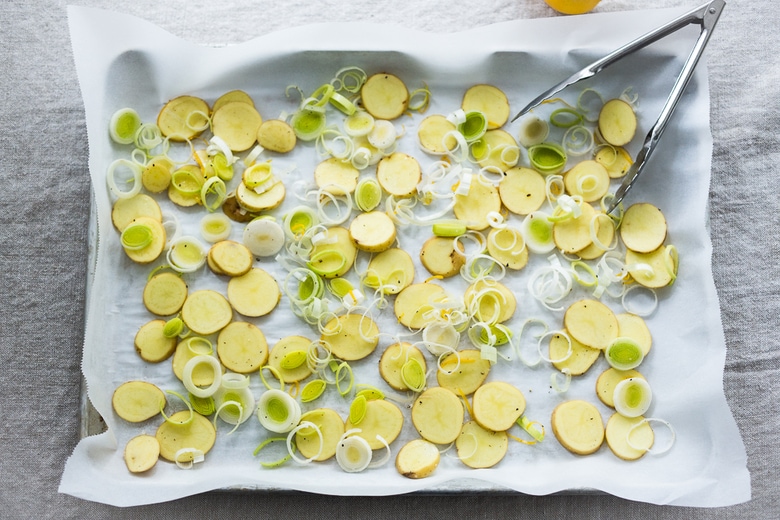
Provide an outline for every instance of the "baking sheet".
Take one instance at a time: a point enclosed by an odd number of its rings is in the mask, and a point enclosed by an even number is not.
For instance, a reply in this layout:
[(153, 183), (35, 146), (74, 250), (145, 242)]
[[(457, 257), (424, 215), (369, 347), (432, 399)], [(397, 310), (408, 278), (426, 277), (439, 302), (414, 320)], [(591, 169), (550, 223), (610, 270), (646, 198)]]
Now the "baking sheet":
[[(508, 490), (537, 495), (568, 491), (599, 491), (634, 500), (660, 504), (720, 506), (749, 500), (750, 490), (744, 447), (722, 391), (725, 345), (710, 264), (711, 246), (706, 222), (711, 150), (706, 64), (702, 61), (643, 178), (626, 201), (649, 201), (662, 209), (669, 223), (669, 240), (680, 250), (680, 276), (672, 288), (659, 292), (659, 308), (646, 319), (654, 338), (653, 351), (641, 369), (655, 390), (650, 415), (671, 422), (677, 438), (670, 452), (629, 463), (617, 459), (605, 445), (594, 455), (579, 458), (559, 446), (548, 426), (553, 406), (566, 399), (583, 398), (597, 405), (606, 421), (611, 412), (594, 396), (595, 377), (607, 366), (602, 360), (561, 396), (549, 387), (552, 369), (543, 363), (532, 369), (513, 363), (497, 363), (490, 378), (511, 381), (527, 395), (527, 415), (547, 426), (547, 440), (532, 447), (512, 442), (505, 460), (493, 468), (473, 471), (445, 452), (437, 472), (425, 480), (409, 480), (398, 475), (392, 464), (359, 474), (344, 474), (333, 461), (303, 466), (293, 463), (271, 470), (261, 468), (251, 451), (269, 434), (253, 419), (230, 435), (221, 423), (215, 447), (195, 470), (185, 471), (163, 461), (143, 476), (128, 474), (121, 457), (125, 442), (139, 433), (154, 433), (157, 421), (129, 426), (114, 415), (109, 401), (114, 388), (128, 379), (146, 379), (165, 389), (183, 389), (171, 373), (169, 361), (154, 365), (141, 362), (132, 348), (135, 331), (150, 318), (139, 298), (150, 267), (136, 266), (125, 257), (110, 221), (111, 202), (105, 182), (106, 166), (124, 151), (111, 143), (106, 132), (109, 117), (118, 107), (133, 106), (145, 120), (153, 120), (163, 103), (176, 95), (196, 94), (211, 102), (226, 91), (239, 88), (251, 94), (265, 119), (295, 107), (283, 92), (293, 82), (309, 93), (344, 66), (362, 66), (367, 72), (394, 71), (413, 89), (427, 83), (433, 95), (429, 113), (448, 113), (458, 107), (464, 89), (476, 83), (491, 83), (503, 89), (512, 101), (512, 113), (545, 88), (613, 49), (680, 14), (677, 10), (642, 11), (508, 22), (457, 34), (430, 34), (374, 24), (327, 24), (296, 28), (220, 49), (189, 44), (142, 20), (112, 12), (70, 6), (68, 12), (75, 59), (86, 112), (97, 225), (95, 277), (90, 289), (83, 359), (89, 399), (106, 422), (107, 432), (81, 440), (66, 466), (59, 491), (83, 498), (123, 506), (165, 501), (213, 489), (296, 490), (339, 495), (389, 495), (424, 490)], [(642, 130), (650, 128), (681, 66), (692, 33), (684, 31), (659, 43), (598, 77), (597, 89), (612, 96), (631, 86), (640, 94), (639, 125)], [(560, 328), (561, 314), (549, 312), (526, 294), (527, 276), (546, 259), (535, 257), (525, 270), (504, 280), (518, 295), (518, 311), (509, 326), (516, 328), (527, 318), (541, 318)], [(284, 299), (271, 316), (254, 321), (265, 333), (270, 345), (283, 336), (305, 330)], [(310, 146), (299, 146), (293, 156), (274, 159), (292, 168), (288, 181), (308, 179), (318, 159)], [(383, 342), (372, 357), (354, 364), (357, 381), (382, 385), (375, 368)], [(398, 242), (415, 257), (430, 229), (402, 229)], [(190, 289), (211, 288), (224, 292), (225, 281), (205, 272), (190, 281)], [(404, 139), (400, 147), (425, 164), (434, 161), (420, 151), (412, 139)], [(183, 212), (184, 233), (196, 235), (200, 212)], [(333, 406), (345, 417), (349, 401), (330, 395), (314, 406)], [(402, 435), (392, 446), (394, 452), (415, 433), (407, 412)], [(270, 260), (257, 263), (282, 281), (285, 272)], [(421, 115), (403, 119), (405, 129), (412, 134)], [(383, 331), (393, 328), (393, 319), (385, 314), (378, 321)], [(299, 202), (289, 194), (277, 216)], [(570, 295), (569, 302), (589, 294), (580, 288)], [(418, 261), (416, 282), (428, 277)], [(261, 384), (255, 375), (251, 386), (259, 396)], [(606, 301), (617, 310), (621, 302)], [(237, 225), (232, 238), (241, 237)]]

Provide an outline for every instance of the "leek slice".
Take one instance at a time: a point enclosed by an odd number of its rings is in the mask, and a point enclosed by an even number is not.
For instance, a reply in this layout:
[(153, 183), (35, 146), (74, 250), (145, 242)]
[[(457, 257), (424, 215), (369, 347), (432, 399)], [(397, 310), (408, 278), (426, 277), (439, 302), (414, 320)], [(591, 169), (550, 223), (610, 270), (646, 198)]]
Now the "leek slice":
[(614, 368), (618, 370), (628, 370), (636, 368), (642, 363), (644, 356), (641, 346), (633, 339), (626, 337), (618, 337), (609, 344), (604, 352), (607, 362)]
[(275, 433), (287, 433), (297, 426), (300, 420), (301, 412), (300, 406), (294, 398), (282, 390), (274, 389), (267, 389), (260, 397), (258, 401), (257, 416), (262, 426), (268, 430)]
[(649, 408), (652, 402), (652, 391), (648, 382), (642, 378), (628, 378), (619, 382), (615, 387), (613, 397), (614, 405), (617, 412), (626, 417), (632, 418), (641, 416), (645, 414)]
[(133, 108), (123, 108), (115, 111), (110, 120), (109, 127), (109, 133), (112, 140), (117, 143), (125, 145), (134, 143), (135, 137), (142, 124), (142, 121), (138, 113)]

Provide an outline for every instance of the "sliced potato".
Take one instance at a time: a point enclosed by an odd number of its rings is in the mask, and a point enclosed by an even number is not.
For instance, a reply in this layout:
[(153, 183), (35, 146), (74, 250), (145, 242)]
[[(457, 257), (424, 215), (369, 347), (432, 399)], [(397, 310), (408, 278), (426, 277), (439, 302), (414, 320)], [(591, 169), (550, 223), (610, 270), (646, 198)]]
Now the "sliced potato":
[(138, 231), (148, 234), (149, 240), (146, 245), (137, 249), (125, 247), (123, 249), (127, 256), (133, 261), (139, 264), (148, 264), (156, 260), (163, 253), (166, 243), (166, 233), (161, 221), (155, 218), (147, 217), (137, 217), (125, 227), (123, 231), (129, 234), (133, 234), (136, 229), (136, 225)]
[(571, 376), (578, 376), (587, 372), (595, 363), (601, 354), (601, 350), (586, 346), (570, 336), (569, 337), (571, 344), (571, 354), (566, 358), (569, 348), (569, 342), (563, 334), (553, 334), (550, 340), (549, 347), (549, 359), (553, 360), (552, 365), (560, 371), (568, 370)]
[(517, 306), (517, 301), (513, 292), (502, 283), (480, 279), (469, 286), (464, 293), (464, 303), (469, 311), (480, 321), (488, 323), (501, 323), (507, 321), (513, 316)]
[(216, 274), (234, 277), (246, 274), (252, 267), (254, 260), (250, 251), (245, 245), (231, 240), (222, 240), (212, 245), (207, 256), (207, 263), (210, 269)]
[(226, 215), (233, 221), (241, 223), (247, 223), (253, 220), (256, 216), (256, 212), (251, 212), (240, 205), (236, 197), (235, 192), (230, 193), (222, 204), (222, 212)]
[(292, 127), (286, 121), (279, 119), (271, 119), (263, 122), (258, 129), (257, 136), (257, 143), (265, 149), (278, 153), (289, 153), (294, 149), (297, 143), (297, 137)]
[(596, 233), (598, 244), (595, 240), (588, 246), (575, 254), (584, 260), (593, 260), (604, 254), (606, 250), (601, 248), (599, 244), (609, 246), (613, 243), (616, 231), (615, 221), (603, 213), (597, 212), (598, 226)]
[(599, 225), (600, 221), (593, 222), (596, 211), (589, 203), (583, 202), (580, 206), (582, 210), (580, 216), (566, 219), (555, 222), (553, 226), (553, 237), (556, 247), (564, 253), (573, 254), (584, 249), (592, 244), (591, 225)]
[(172, 181), (168, 187), (167, 192), (169, 200), (180, 207), (194, 207), (202, 203), (200, 195), (202, 186), (205, 181), (201, 170), (199, 166), (195, 164), (185, 164), (176, 169), (172, 174)]
[(160, 362), (170, 357), (173, 353), (176, 347), (176, 338), (167, 338), (163, 333), (166, 321), (159, 319), (155, 319), (141, 326), (134, 339), (134, 343), (136, 351), (141, 358), (146, 361), (152, 363)]
[(473, 419), (485, 429), (493, 431), (505, 431), (512, 427), (525, 410), (526, 401), (522, 392), (511, 384), (501, 381), (493, 381), (481, 385), (474, 393), (472, 400)]
[(346, 161), (333, 157), (321, 161), (315, 168), (314, 173), (314, 178), (315, 182), (319, 188), (335, 195), (343, 195), (354, 192), (357, 184), (360, 171), (348, 161)]
[[(172, 415), (169, 419), (161, 424), (155, 435), (160, 445), (160, 455), (165, 459), (172, 462), (176, 462), (176, 454), (182, 449), (191, 449), (198, 450), (205, 455), (210, 451), (216, 441), (216, 431), (211, 421), (206, 417), (194, 412), (191, 419), (189, 410), (183, 410)], [(177, 462), (187, 462), (192, 460), (192, 454), (184, 454)]]
[(409, 389), (403, 378), (402, 371), (405, 364), (412, 358), (419, 363), (422, 368), (423, 374), (426, 372), (426, 361), (424, 356), (420, 350), (407, 342), (401, 342), (388, 346), (384, 351), (379, 361), (379, 373), (383, 380), (392, 388), (399, 391), (405, 391)]
[(483, 137), (484, 144), (483, 149), (485, 153), (477, 158), (479, 166), (482, 168), (490, 167), (497, 168), (504, 172), (517, 165), (520, 155), (518, 144), (514, 137), (508, 132), (502, 129), (495, 129), (486, 131)]
[(128, 441), (125, 447), (123, 458), (128, 469), (131, 473), (141, 473), (152, 469), (156, 464), (160, 455), (160, 444), (156, 437), (149, 435), (143, 434), (134, 437)]
[(334, 356), (342, 360), (351, 361), (362, 359), (371, 354), (377, 347), (379, 336), (379, 329), (375, 322), (369, 317), (358, 314), (345, 314), (334, 318), (325, 325), (320, 339), (327, 344)]
[[(340, 226), (329, 227), (325, 232), (326, 242), (314, 246), (310, 254), (309, 267), (322, 276), (329, 279), (344, 275), (351, 269), (355, 261), (358, 251), (351, 238), (349, 230)], [(331, 239), (336, 241), (331, 243)]]
[(215, 291), (205, 289), (190, 293), (181, 309), (181, 318), (190, 330), (197, 334), (206, 335), (216, 333), (230, 323), (232, 319), (232, 311), (230, 303), (223, 295)]
[(599, 113), (598, 124), (599, 133), (605, 142), (613, 146), (620, 147), (629, 143), (633, 138), (635, 134), (637, 126), (637, 120), (636, 115), (632, 106), (626, 102), (620, 99), (613, 99), (606, 102)]
[(419, 124), (417, 133), (420, 146), (427, 152), (437, 155), (445, 154), (455, 148), (457, 142), (455, 137), (446, 135), (450, 132), (456, 130), (456, 126), (444, 116), (439, 114), (435, 114), (424, 118)]
[(113, 204), (111, 213), (112, 221), (116, 229), (120, 232), (136, 219), (140, 217), (148, 217), (162, 222), (162, 213), (159, 205), (156, 200), (148, 195), (139, 192), (137, 195), (127, 198), (120, 198)]
[(157, 124), (163, 136), (169, 137), (172, 141), (184, 141), (189, 140), (201, 134), (208, 126), (208, 119), (210, 112), (208, 104), (202, 99), (194, 96), (185, 95), (169, 100), (158, 113)]
[(606, 168), (600, 163), (594, 160), (585, 160), (578, 163), (565, 173), (563, 179), (565, 188), (568, 194), (581, 196), (585, 202), (593, 202), (601, 200), (604, 195), (606, 195), (610, 187), (610, 178)]
[[(172, 358), (172, 370), (174, 374), (179, 380), (183, 380), (184, 366), (194, 357), (204, 353), (193, 348), (197, 341), (202, 341), (203, 339), (196, 336), (189, 336), (188, 338), (178, 343)], [(194, 367), (192, 374), (192, 380), (194, 385), (200, 387), (207, 387), (213, 384), (215, 376), (213, 368), (209, 365), (205, 363), (201, 363)]]
[(221, 363), (229, 370), (237, 373), (246, 374), (257, 371), (267, 362), (269, 353), (266, 338), (262, 331), (255, 325), (249, 322), (233, 321), (221, 330), (217, 338), (217, 353)]
[(275, 344), (271, 350), (267, 364), (277, 370), (280, 377), (286, 383), (294, 383), (302, 380), (312, 374), (312, 370), (307, 361), (308, 350), (313, 340), (306, 337), (298, 335), (291, 335), (281, 339)]
[(227, 292), (228, 300), (233, 309), (241, 315), (249, 317), (260, 317), (268, 314), (275, 309), (281, 298), (281, 291), (277, 282), (268, 272), (260, 268), (254, 267), (245, 274), (241, 276), (232, 277), (228, 283)]
[(488, 468), (496, 465), (504, 458), (508, 449), (508, 437), (505, 431), (493, 431), (485, 429), (475, 421), (469, 421), (464, 424), (455, 444), (459, 458), (463, 463), (472, 468)]
[(571, 452), (578, 455), (587, 455), (596, 452), (603, 443), (605, 434), (603, 420), (597, 407), (589, 402), (582, 400), (569, 400), (558, 405), (552, 412), (551, 423), (554, 435), (562, 446)]
[(171, 174), (173, 169), (173, 165), (172, 161), (165, 157), (155, 157), (147, 163), (142, 172), (142, 184), (145, 189), (152, 193), (161, 193), (167, 190), (171, 181)]
[(465, 262), (465, 255), (455, 252), (455, 241), (451, 238), (445, 237), (433, 236), (423, 243), (420, 253), (420, 260), (422, 264), (432, 275), (447, 278), (459, 274), (461, 268)]
[(422, 438), (436, 444), (447, 444), (456, 440), (462, 428), (464, 417), (464, 405), (458, 396), (450, 390), (442, 387), (430, 387), (419, 395), (415, 400), (411, 412), (411, 418), (415, 428)]
[(489, 222), (487, 218), (488, 213), (495, 212), (500, 212), (502, 204), (500, 196), (497, 188), (491, 184), (481, 181), (477, 178), (472, 181), (469, 191), (466, 195), (456, 195), (453, 211), (457, 219), (461, 220), (470, 230), (483, 230), (489, 227)]
[(368, 77), (361, 89), (361, 102), (364, 109), (375, 118), (389, 120), (395, 119), (406, 111), (409, 101), (409, 92), (404, 82), (395, 75), (386, 73), (379, 73)]
[(667, 224), (664, 216), (660, 209), (650, 203), (638, 203), (630, 206), (625, 212), (619, 229), (621, 239), (627, 248), (638, 253), (649, 253), (659, 248), (665, 241), (667, 234)]
[(112, 395), (112, 407), (118, 416), (128, 422), (137, 423), (145, 421), (159, 414), (166, 403), (165, 393), (154, 384), (146, 381), (135, 380), (123, 383), (115, 389)]
[(572, 338), (586, 346), (603, 350), (617, 337), (619, 328), (617, 319), (613, 311), (600, 301), (588, 299), (582, 299), (570, 305), (564, 315), (564, 327)]
[(426, 313), (434, 309), (434, 304), (442, 302), (447, 299), (447, 294), (443, 287), (434, 283), (418, 283), (410, 285), (401, 291), (396, 297), (394, 304), (394, 312), (399, 323), (409, 328), (418, 329), (424, 328), (430, 320), (425, 317)]
[(396, 197), (410, 197), (416, 194), (418, 185), (421, 181), (422, 175), (420, 164), (415, 158), (407, 154), (400, 152), (396, 152), (382, 158), (378, 163), (376, 174), (378, 182), (385, 192)]
[(610, 178), (620, 178), (624, 177), (633, 163), (633, 159), (624, 148), (620, 147), (605, 146), (599, 149), (595, 154), (594, 159), (606, 168)]
[(637, 342), (640, 346), (644, 356), (647, 356), (652, 347), (652, 336), (644, 318), (632, 313), (621, 313), (616, 315), (619, 328), (618, 337), (627, 337)]
[(395, 461), (395, 466), (399, 474), (405, 477), (413, 479), (419, 479), (427, 477), (433, 473), (438, 466), (440, 459), (440, 453), (438, 447), (434, 444), (423, 439), (413, 439), (405, 444), (397, 453)]
[(211, 124), (213, 134), (223, 140), (233, 152), (243, 152), (255, 145), (259, 128), (263, 120), (254, 105), (241, 101), (231, 101), (220, 106), (212, 115)]
[(313, 428), (306, 428), (296, 431), (295, 443), (302, 456), (306, 458), (312, 458), (316, 461), (326, 461), (335, 455), (338, 443), (345, 431), (345, 422), (336, 411), (328, 408), (318, 408), (301, 414), (301, 422), (306, 421), (313, 423), (318, 427), (322, 436), (322, 441)]
[(488, 252), (491, 257), (509, 269), (515, 270), (519, 270), (527, 266), (529, 254), (522, 233), (516, 229), (508, 226), (503, 228), (493, 228), (488, 235), (487, 244)]
[(385, 251), (391, 247), (395, 241), (396, 237), (396, 228), (394, 223), (390, 217), (383, 211), (373, 211), (358, 214), (351, 223), (349, 228), (350, 236), (356, 247), (361, 250), (368, 252), (375, 253)]
[(240, 206), (250, 213), (258, 213), (271, 210), (277, 208), (284, 200), (286, 196), (286, 190), (285, 185), (281, 182), (276, 182), (266, 191), (260, 194), (249, 188), (246, 184), (242, 183), (237, 186), (235, 194), (236, 199)]
[(608, 447), (618, 458), (629, 461), (638, 460), (654, 445), (654, 433), (649, 423), (642, 417), (629, 418), (616, 413), (607, 420), (605, 436)]
[(546, 182), (542, 175), (533, 169), (524, 167), (514, 167), (507, 170), (503, 179), (498, 186), (499, 193), (502, 203), (510, 212), (521, 215), (527, 215), (539, 209), (546, 200)]
[(483, 359), (479, 350), (473, 349), (465, 349), (454, 353), (446, 354), (442, 359), (440, 364), (441, 368), (437, 371), (437, 381), (440, 386), (451, 390), (458, 395), (469, 395), (476, 391), (484, 382), (490, 372), (491, 364), (489, 360)]
[(396, 294), (414, 282), (415, 270), (414, 262), (409, 254), (401, 248), (391, 248), (378, 254), (371, 259), (366, 272), (367, 275), (363, 283), (372, 288), (377, 288), (381, 285), (385, 294)]
[(404, 416), (398, 406), (389, 401), (380, 399), (366, 401), (366, 412), (359, 424), (355, 425), (348, 418), (344, 429), (349, 430), (357, 427), (361, 431), (355, 434), (367, 441), (372, 450), (376, 450), (384, 448), (384, 444), (377, 438), (377, 435), (381, 436), (388, 444), (392, 443), (399, 435), (403, 427), (404, 420)]
[(159, 316), (169, 316), (178, 313), (186, 300), (188, 293), (188, 288), (186, 282), (178, 274), (167, 272), (160, 272), (149, 279), (146, 284), (143, 291), (143, 302), (146, 308), (150, 312)]
[(666, 247), (661, 246), (655, 250), (647, 253), (639, 253), (629, 249), (626, 252), (625, 262), (629, 267), (628, 271), (634, 281), (643, 286), (649, 288), (661, 288), (670, 285), (676, 277), (678, 265), (676, 259), (672, 257)]
[(600, 401), (607, 406), (614, 408), (614, 390), (618, 383), (625, 379), (636, 378), (640, 378), (644, 379), (644, 377), (640, 372), (633, 370), (622, 371), (610, 367), (600, 374), (596, 382), (596, 393)]
[(509, 115), (510, 105), (506, 95), (501, 89), (492, 85), (484, 84), (479, 84), (471, 87), (466, 91), (462, 99), (461, 108), (465, 111), (478, 111), (484, 113), (488, 122), (488, 129), (495, 129), (501, 127), (507, 122)]
[(212, 106), (212, 112), (217, 111), (222, 106), (230, 102), (243, 102), (254, 106), (254, 101), (248, 93), (242, 90), (237, 89), (226, 92), (216, 99)]

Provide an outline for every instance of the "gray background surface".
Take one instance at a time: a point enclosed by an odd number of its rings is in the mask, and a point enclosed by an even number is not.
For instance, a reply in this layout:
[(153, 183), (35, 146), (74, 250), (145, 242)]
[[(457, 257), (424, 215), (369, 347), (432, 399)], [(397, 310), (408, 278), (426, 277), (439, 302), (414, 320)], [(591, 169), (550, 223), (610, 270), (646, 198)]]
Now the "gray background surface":
[[(746, 445), (753, 492), (751, 502), (727, 508), (701, 509), (653, 506), (606, 496), (529, 497), (512, 495), (412, 496), (377, 498), (344, 498), (297, 494), (267, 495), (215, 492), (165, 504), (121, 510), (56, 493), (64, 463), (78, 441), (80, 428), (80, 366), (87, 268), (90, 187), (87, 165), (88, 152), (83, 107), (71, 51), (64, 2), (10, 0), (0, 4), (0, 180), (0, 281), (0, 419), (0, 518), (203, 518), (220, 516), (338, 518), (553, 518), (778, 518), (780, 507), (780, 418), (780, 351), (777, 338), (779, 295), (777, 224), (780, 207), (778, 195), (780, 68), (776, 42), (779, 17), (775, 2), (730, 0), (708, 49), (714, 145), (710, 203), (714, 277), (719, 294), (727, 348), (724, 390)], [(187, 40), (203, 44), (239, 43), (282, 28), (322, 21), (368, 21), (402, 25), (434, 32), (452, 32), (511, 19), (555, 16), (541, 0), (417, 1), (289, 0), (285, 2), (189, 0), (123, 2), (100, 0), (73, 3), (137, 15)], [(603, 0), (596, 12), (699, 5), (699, 1), (649, 0), (642, 2)]]

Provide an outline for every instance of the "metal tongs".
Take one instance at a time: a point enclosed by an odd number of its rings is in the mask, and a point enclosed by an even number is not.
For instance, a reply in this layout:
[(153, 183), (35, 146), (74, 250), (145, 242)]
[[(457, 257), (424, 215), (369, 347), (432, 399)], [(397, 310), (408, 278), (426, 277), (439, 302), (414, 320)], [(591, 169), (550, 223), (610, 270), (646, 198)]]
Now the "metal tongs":
[(674, 85), (656, 122), (647, 135), (642, 147), (611, 202), (607, 212), (612, 213), (622, 201), (641, 173), (661, 136), (677, 104), (691, 77), (725, 5), (725, 0), (713, 0), (651, 31), (596, 61), (545, 92), (532, 101), (514, 117), (512, 121), (517, 119), (555, 94), (567, 87), (592, 76), (624, 57), (661, 39), (691, 24), (698, 24), (701, 28), (700, 34)]

